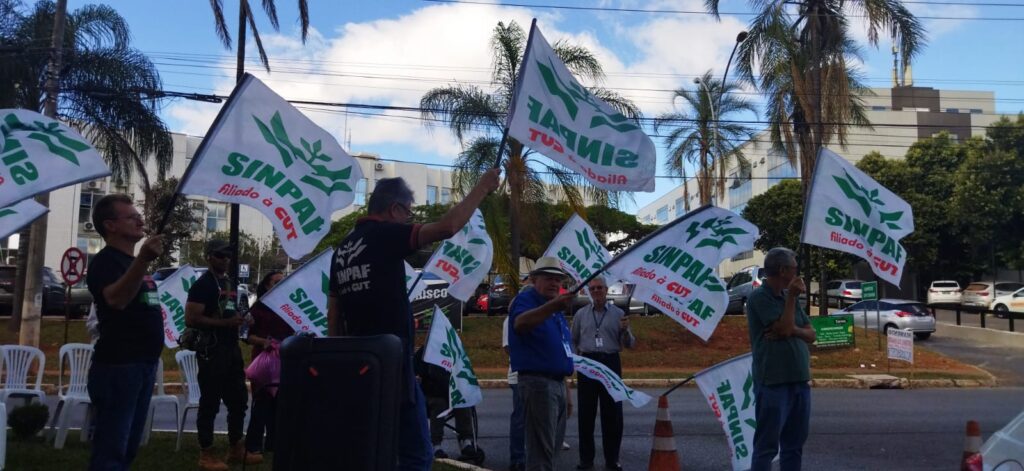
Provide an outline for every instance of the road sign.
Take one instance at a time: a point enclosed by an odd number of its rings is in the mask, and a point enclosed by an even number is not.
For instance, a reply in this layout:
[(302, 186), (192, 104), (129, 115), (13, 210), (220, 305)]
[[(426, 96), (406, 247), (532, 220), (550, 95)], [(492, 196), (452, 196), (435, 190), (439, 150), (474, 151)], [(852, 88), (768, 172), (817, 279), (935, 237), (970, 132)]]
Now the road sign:
[(68, 286), (76, 285), (84, 276), (86, 268), (86, 256), (79, 248), (71, 247), (65, 251), (62, 257), (60, 269), (61, 277)]
[(816, 340), (814, 345), (819, 348), (849, 347), (854, 346), (853, 326), (854, 322), (851, 314), (836, 316), (817, 316), (811, 317), (811, 323), (816, 332)]
[(862, 294), (861, 300), (878, 300), (878, 285), (876, 281), (871, 282), (864, 282), (861, 284)]
[(888, 358), (906, 361), (913, 364), (913, 354), (914, 349), (913, 344), (914, 337), (912, 331), (901, 330), (890, 327), (887, 331), (887, 337), (888, 341), (887, 346), (888, 354)]
[(248, 278), (250, 274), (250, 265), (248, 264), (239, 264), (239, 268), (238, 275), (241, 278)]

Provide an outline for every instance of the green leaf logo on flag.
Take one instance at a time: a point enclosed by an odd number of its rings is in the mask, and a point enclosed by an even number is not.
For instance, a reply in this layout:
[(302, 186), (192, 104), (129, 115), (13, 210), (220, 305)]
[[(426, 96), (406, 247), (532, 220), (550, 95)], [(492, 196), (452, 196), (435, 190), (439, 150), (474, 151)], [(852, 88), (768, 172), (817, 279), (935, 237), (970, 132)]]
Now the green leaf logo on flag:
[(2, 208), (4, 209), (0, 209), (0, 218), (15, 214), (18, 212), (13, 209), (9, 208)]
[(866, 216), (870, 218), (873, 207), (878, 207), (879, 220), (891, 229), (901, 229), (901, 226), (897, 224), (903, 216), (903, 211), (889, 212), (883, 212), (880, 208), (886, 204), (879, 197), (879, 191), (877, 188), (870, 191), (855, 180), (852, 177), (848, 172), (844, 172), (844, 178), (833, 175), (834, 180), (847, 198), (856, 201)]
[[(26, 138), (38, 141), (46, 146), (48, 151), (68, 161), (76, 166), (80, 166), (77, 154), (91, 148), (88, 144), (65, 135), (65, 131), (60, 128), (60, 124), (56, 122), (45, 123), (40, 121), (35, 121), (31, 124), (23, 123), (13, 112), (5, 116), (0, 127), (0, 134), (3, 138), (3, 153), (22, 148), (22, 144), (13, 136), (13, 131), (30, 131)], [(12, 156), (8, 155), (5, 160), (11, 159)]]
[(598, 115), (592, 117), (590, 125), (591, 129), (601, 126), (607, 126), (621, 133), (639, 130), (639, 128), (620, 113), (606, 114), (601, 108), (598, 100), (590, 91), (571, 80), (565, 80), (554, 71), (557, 70), (553, 64), (545, 64), (538, 60), (536, 64), (544, 82), (550, 93), (558, 97), (565, 107), (569, 115), (575, 120), (579, 111), (579, 102), (590, 105)]
[(702, 222), (696, 221), (691, 223), (686, 230), (689, 235), (687, 242), (691, 241), (698, 236), (705, 232), (711, 233), (697, 244), (696, 248), (711, 246), (720, 249), (727, 243), (736, 245), (737, 241), (733, 236), (748, 234), (747, 231), (741, 228), (732, 226), (734, 222), (732, 216), (721, 217), (723, 218), (716, 217), (710, 218)]
[(275, 112), (271, 119), (269, 126), (257, 117), (253, 117), (260, 132), (267, 142), (276, 147), (286, 168), (291, 166), (296, 158), (306, 162), (314, 171), (314, 175), (305, 175), (300, 180), (322, 191), (328, 196), (335, 191), (353, 192), (351, 187), (344, 182), (351, 176), (351, 166), (335, 171), (329, 170), (324, 164), (332, 162), (333, 158), (320, 152), (323, 146), (319, 139), (310, 144), (305, 138), (300, 138), (301, 149), (294, 145), (287, 133), (279, 112)]

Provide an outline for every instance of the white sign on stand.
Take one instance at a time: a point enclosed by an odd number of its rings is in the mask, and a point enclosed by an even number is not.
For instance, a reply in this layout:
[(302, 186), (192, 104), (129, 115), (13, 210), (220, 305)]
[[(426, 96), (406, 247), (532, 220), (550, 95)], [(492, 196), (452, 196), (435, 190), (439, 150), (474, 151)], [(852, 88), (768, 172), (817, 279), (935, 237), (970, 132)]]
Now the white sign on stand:
[(913, 364), (913, 353), (914, 349), (913, 342), (914, 337), (913, 332), (905, 330), (901, 330), (889, 328), (887, 334), (888, 358), (905, 361)]
[(249, 278), (250, 274), (250, 265), (248, 264), (239, 264), (239, 277), (242, 278)]

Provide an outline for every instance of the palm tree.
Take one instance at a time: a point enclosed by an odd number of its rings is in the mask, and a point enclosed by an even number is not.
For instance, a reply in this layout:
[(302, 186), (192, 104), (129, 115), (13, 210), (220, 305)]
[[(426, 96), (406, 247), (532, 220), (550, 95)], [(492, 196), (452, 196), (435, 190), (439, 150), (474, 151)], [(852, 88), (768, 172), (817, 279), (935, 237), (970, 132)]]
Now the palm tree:
[[(514, 87), (527, 42), (527, 34), (515, 21), (507, 23), (498, 22), (491, 40), (493, 63), (491, 79), (493, 89), (488, 91), (475, 86), (455, 84), (430, 90), (421, 99), (422, 117), (425, 122), (442, 121), (463, 144), (464, 150), (456, 159), (453, 180), (454, 191), (466, 194), (480, 174), (495, 165), (500, 136), (494, 133), (501, 130), (512, 104)], [(504, 162), (506, 179), (500, 190), (508, 194), (508, 234), (500, 231), (488, 221), (488, 226), (495, 241), (497, 270), (518, 288), (522, 233), (520, 221), (530, 220), (531, 203), (546, 201), (551, 193), (548, 182), (553, 182), (562, 198), (578, 213), (584, 215), (584, 196), (601, 203), (616, 205), (620, 195), (595, 188), (578, 174), (548, 159), (543, 159), (515, 139), (508, 138), (508, 155)], [(603, 68), (593, 53), (585, 48), (558, 41), (552, 47), (570, 71), (586, 80), (599, 83), (604, 77)], [(606, 89), (595, 87), (590, 91), (611, 105), (623, 114), (638, 122), (641, 112), (632, 102)], [(497, 243), (507, 239), (508, 245)]]
[(680, 176), (683, 181), (685, 208), (689, 210), (688, 175), (687, 166), (695, 166), (700, 205), (710, 204), (713, 198), (721, 196), (725, 191), (726, 172), (733, 160), (742, 167), (749, 165), (739, 145), (753, 136), (753, 130), (745, 124), (727, 121), (726, 116), (743, 111), (758, 112), (753, 104), (735, 94), (740, 88), (735, 82), (723, 86), (721, 80), (714, 79), (710, 70), (696, 80), (698, 86), (693, 90), (680, 87), (673, 92), (673, 105), (678, 99), (685, 103), (687, 111), (679, 111), (662, 114), (653, 122), (656, 133), (667, 127), (673, 127), (664, 138), (664, 143), (669, 153), (665, 168), (670, 174)]
[[(267, 71), (270, 71), (269, 61), (256, 25), (248, 0), (239, 0), (239, 27), (238, 76), (240, 80), (244, 69), (242, 65), (244, 58), (245, 36), (245, 28), (246, 22), (252, 31), (252, 35), (257, 47), (261, 62)], [(210, 0), (211, 8), (214, 15), (216, 33), (226, 49), (232, 49), (232, 41), (223, 12), (223, 0)], [(309, 13), (307, 0), (298, 0), (299, 17), (302, 41), (304, 45), (308, 37), (309, 22)], [(262, 0), (262, 6), (275, 31), (279, 31), (280, 27), (274, 0)]]
[[(59, 76), (60, 93), (57, 104), (57, 117), (82, 133), (103, 155), (116, 180), (127, 181), (132, 172), (139, 175), (148, 202), (152, 182), (146, 168), (150, 158), (154, 159), (160, 180), (172, 162), (172, 141), (165, 125), (158, 115), (159, 108), (156, 97), (162, 86), (158, 71), (141, 52), (130, 47), (130, 32), (127, 22), (111, 7), (104, 5), (87, 5), (67, 14), (62, 64)], [(15, 1), (0, 1), (0, 53), (4, 58), (0, 67), (0, 108), (10, 107), (40, 110), (44, 107), (46, 74), (56, 6), (52, 1), (42, 0), (24, 15)]]
[[(860, 52), (849, 31), (848, 15), (862, 15), (867, 19), (869, 44), (876, 47), (882, 32), (898, 41), (901, 53), (908, 60), (918, 53), (925, 41), (923, 28), (911, 12), (899, 0), (750, 0), (750, 4), (757, 12), (748, 29), (749, 35), (739, 49), (739, 70), (742, 77), (756, 84), (755, 71), (759, 67), (761, 88), (768, 96), (768, 116), (776, 149), (785, 151), (792, 163), (799, 159), (806, 192), (818, 151), (822, 146), (834, 141), (844, 146), (848, 126), (868, 126), (858, 94), (866, 91), (858, 81), (855, 69), (848, 60)], [(718, 18), (720, 0), (705, 0), (706, 8)]]

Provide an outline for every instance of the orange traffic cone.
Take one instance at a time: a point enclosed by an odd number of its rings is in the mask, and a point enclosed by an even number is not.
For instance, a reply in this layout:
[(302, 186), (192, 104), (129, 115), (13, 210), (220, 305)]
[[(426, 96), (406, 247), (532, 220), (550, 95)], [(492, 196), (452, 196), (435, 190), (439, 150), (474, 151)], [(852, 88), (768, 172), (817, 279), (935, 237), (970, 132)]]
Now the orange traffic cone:
[(674, 434), (668, 409), (667, 396), (660, 396), (659, 398), (656, 422), (654, 430), (653, 444), (649, 464), (649, 471), (676, 471), (680, 470), (680, 463), (674, 440)]
[(969, 420), (966, 426), (966, 434), (961, 466), (961, 471), (983, 471), (982, 456), (980, 453), (980, 449), (982, 442), (979, 423), (973, 420)]

